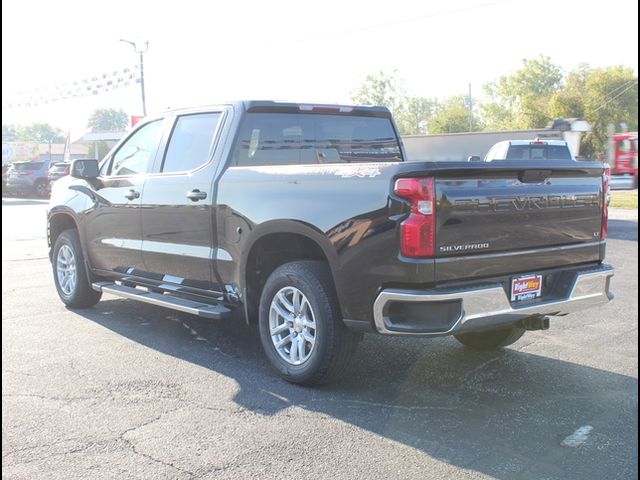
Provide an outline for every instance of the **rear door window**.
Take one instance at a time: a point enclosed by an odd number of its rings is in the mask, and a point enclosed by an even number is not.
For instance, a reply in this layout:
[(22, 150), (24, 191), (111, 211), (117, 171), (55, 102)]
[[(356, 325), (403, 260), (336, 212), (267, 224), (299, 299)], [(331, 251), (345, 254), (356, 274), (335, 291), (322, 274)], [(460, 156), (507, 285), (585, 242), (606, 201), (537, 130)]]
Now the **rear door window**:
[(311, 114), (287, 114), (249, 113), (243, 121), (234, 150), (232, 164), (242, 166), (271, 165), (286, 165), (363, 162), (402, 161), (400, 146), (389, 118)]
[(37, 171), (41, 169), (44, 165), (44, 163), (42, 162), (27, 162), (23, 163), (14, 163), (13, 166), (13, 170), (16, 171)]
[(222, 114), (219, 112), (211, 113), (184, 115), (178, 117), (171, 135), (164, 159), (162, 169), (163, 173), (178, 172), (185, 172), (193, 170), (203, 165), (209, 161), (214, 139)]

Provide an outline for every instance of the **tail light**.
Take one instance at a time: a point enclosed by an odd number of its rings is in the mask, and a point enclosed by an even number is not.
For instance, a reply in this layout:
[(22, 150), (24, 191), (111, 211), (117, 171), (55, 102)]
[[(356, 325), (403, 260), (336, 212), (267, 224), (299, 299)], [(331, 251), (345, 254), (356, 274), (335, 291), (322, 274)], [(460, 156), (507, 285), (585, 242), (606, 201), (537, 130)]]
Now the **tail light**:
[(608, 211), (611, 198), (610, 187), (611, 168), (607, 165), (605, 168), (603, 178), (603, 204), (602, 215), (601, 232), (600, 239), (603, 240), (607, 238), (608, 232), (608, 222), (609, 216)]
[(435, 200), (435, 183), (433, 177), (423, 178), (402, 178), (396, 180), (394, 190), (395, 194), (411, 203), (411, 212), (408, 218), (401, 223), (401, 253), (405, 256), (415, 258), (427, 258), (434, 257), (435, 251), (435, 231), (436, 223)]

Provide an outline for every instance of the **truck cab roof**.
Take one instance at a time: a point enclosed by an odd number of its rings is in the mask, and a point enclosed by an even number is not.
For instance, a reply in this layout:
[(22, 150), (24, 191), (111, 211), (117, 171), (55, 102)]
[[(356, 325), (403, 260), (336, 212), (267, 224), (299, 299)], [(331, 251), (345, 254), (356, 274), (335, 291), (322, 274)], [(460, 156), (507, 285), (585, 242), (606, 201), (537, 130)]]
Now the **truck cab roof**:
[[(233, 100), (204, 106), (176, 108), (157, 113), (153, 118), (165, 116), (172, 113), (176, 114), (181, 113), (191, 113), (203, 111), (214, 108), (229, 107), (233, 107), (239, 110), (252, 113), (300, 113), (333, 114), (353, 115), (391, 118), (391, 113), (387, 107), (381, 106), (356, 105), (336, 104), (327, 104), (296, 102), (283, 102), (267, 100)], [(147, 120), (151, 118), (153, 116), (148, 116)]]

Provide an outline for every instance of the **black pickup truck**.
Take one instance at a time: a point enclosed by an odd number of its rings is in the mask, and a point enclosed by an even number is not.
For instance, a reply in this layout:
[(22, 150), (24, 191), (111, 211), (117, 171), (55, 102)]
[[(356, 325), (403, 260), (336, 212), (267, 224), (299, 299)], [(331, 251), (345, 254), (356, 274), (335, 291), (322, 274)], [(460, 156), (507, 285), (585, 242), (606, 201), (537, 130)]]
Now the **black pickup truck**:
[(60, 299), (70, 307), (91, 307), (106, 293), (216, 319), (232, 316), (258, 326), (266, 357), (286, 380), (306, 385), (324, 382), (343, 370), (364, 331), (390, 335), (436, 336), (451, 335), (472, 348), (496, 348), (514, 343), (526, 330), (547, 329), (550, 318), (609, 302), (612, 268), (604, 263), (608, 188), (604, 164), (570, 160), (469, 162), (408, 161), (389, 111), (384, 108), (247, 101), (164, 113), (141, 123), (99, 163), (93, 160), (75, 160), (70, 175), (54, 184), (48, 216), (48, 238), (55, 283)]

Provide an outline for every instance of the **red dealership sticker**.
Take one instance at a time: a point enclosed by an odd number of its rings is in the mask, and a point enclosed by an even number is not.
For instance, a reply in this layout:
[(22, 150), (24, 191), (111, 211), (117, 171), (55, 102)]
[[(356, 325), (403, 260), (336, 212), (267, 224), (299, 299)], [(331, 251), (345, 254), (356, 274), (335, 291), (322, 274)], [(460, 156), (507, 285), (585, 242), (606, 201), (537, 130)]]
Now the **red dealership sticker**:
[(511, 286), (511, 301), (519, 301), (533, 299), (541, 296), (542, 286), (542, 275), (530, 275), (525, 277), (513, 278)]

